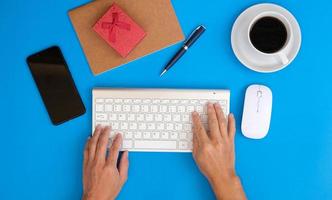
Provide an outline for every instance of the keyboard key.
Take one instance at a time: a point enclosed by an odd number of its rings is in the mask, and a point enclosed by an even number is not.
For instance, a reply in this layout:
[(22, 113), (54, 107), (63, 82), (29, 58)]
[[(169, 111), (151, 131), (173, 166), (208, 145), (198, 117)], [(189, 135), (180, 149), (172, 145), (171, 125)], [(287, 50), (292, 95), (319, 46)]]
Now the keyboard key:
[(167, 110), (171, 113), (173, 113), (177, 112), (177, 110), (176, 106), (169, 106), (169, 110)]
[(168, 108), (168, 107), (164, 105), (160, 105), (159, 107), (159, 111), (160, 113), (164, 113), (167, 112)]
[(122, 147), (124, 149), (132, 148), (133, 144), (132, 140), (123, 140)]
[(100, 125), (104, 127), (107, 126), (111, 125), (110, 124), (110, 123), (106, 121), (102, 121), (100, 122), (96, 122), (96, 125)]
[(170, 135), (170, 138), (173, 139), (177, 139), (178, 138), (178, 134), (176, 132), (172, 132)]
[(158, 132), (152, 132), (152, 138), (155, 139), (159, 139), (160, 135), (160, 133)]
[(132, 103), (132, 99), (125, 99), (122, 101), (126, 104), (131, 104)]
[(162, 121), (162, 115), (160, 114), (156, 114), (155, 117), (155, 121), (159, 122)]
[(144, 117), (145, 119), (144, 114), (137, 114), (136, 119), (138, 121), (144, 121)]
[(179, 135), (180, 139), (186, 139), (187, 137), (187, 133), (183, 132), (182, 131)]
[(107, 114), (105, 113), (96, 113), (96, 120), (99, 121), (106, 121), (107, 119)]
[(164, 117), (164, 121), (168, 122), (171, 121), (171, 115), (169, 114), (165, 114)]
[(153, 99), (152, 102), (154, 104), (160, 104), (161, 100), (160, 102), (160, 99)]
[(145, 104), (150, 104), (152, 102), (151, 99), (144, 99), (143, 102)]
[(96, 104), (96, 112), (103, 112), (104, 110), (104, 105), (102, 104)]
[(118, 130), (119, 128), (119, 123), (117, 122), (112, 122), (111, 125), (113, 130)]
[(140, 106), (138, 105), (133, 105), (132, 108), (132, 112), (140, 112)]
[(113, 99), (105, 99), (105, 103), (109, 104), (113, 103)]
[(131, 122), (133, 123), (129, 123), (129, 129), (132, 130), (136, 130), (138, 126), (137, 123)]
[(190, 122), (190, 115), (188, 114), (184, 114), (186, 115), (182, 115), (182, 121), (185, 122)]
[(104, 99), (97, 98), (95, 101), (97, 102), (95, 103), (104, 103)]
[(133, 132), (127, 132), (124, 134), (124, 138), (127, 139), (132, 139), (133, 137)]
[(134, 138), (137, 139), (141, 139), (142, 137), (142, 133), (141, 132), (137, 132), (134, 134)]
[(155, 130), (156, 128), (156, 127), (155, 123), (147, 123), (147, 126), (148, 130)]
[(176, 149), (176, 141), (159, 141), (161, 140), (155, 141), (147, 141), (138, 140), (134, 141), (134, 147), (138, 149), (162, 149), (166, 150), (167, 149), (171, 150)]
[(110, 113), (109, 120), (112, 121), (116, 121), (117, 119), (117, 114), (113, 113), (111, 115)]
[(121, 121), (126, 121), (126, 114), (119, 114), (118, 116), (118, 120)]
[(176, 122), (180, 122), (181, 120), (181, 116), (179, 114), (175, 114), (174, 116), (173, 114), (173, 121)]
[(181, 102), (180, 100), (181, 104), (187, 105), (189, 102), (189, 100), (181, 100)]
[(144, 112), (149, 112), (149, 106), (147, 105), (142, 105), (141, 107), (141, 111)]
[(187, 135), (187, 140), (192, 141), (193, 137), (193, 133), (192, 132), (188, 132)]
[(150, 139), (151, 137), (151, 133), (149, 132), (143, 132), (143, 138), (146, 139)]
[(161, 134), (161, 138), (164, 139), (168, 139), (169, 137), (169, 133), (167, 132), (162, 132)]
[(176, 124), (175, 124), (174, 128), (176, 129), (174, 130), (181, 131), (183, 127), (183, 125), (179, 123), (178, 123)]
[(191, 131), (192, 129), (192, 125), (190, 124), (184, 124), (183, 126), (183, 130), (187, 131)]
[(115, 99), (114, 102), (118, 104), (123, 102), (123, 100), (121, 99)]
[(173, 130), (174, 129), (174, 125), (170, 123), (167, 123), (166, 126), (166, 130)]
[(145, 116), (145, 120), (148, 121), (153, 121), (154, 117), (153, 114), (146, 114)]
[(197, 100), (190, 100), (190, 104), (196, 104), (200, 102)]
[(107, 104), (106, 106), (105, 104), (105, 111), (108, 112), (112, 112), (113, 110), (113, 105), (111, 105)]
[(183, 113), (187, 111), (186, 110), (185, 106), (179, 106), (178, 105), (177, 110), (179, 113)]
[(120, 128), (123, 130), (127, 130), (128, 128), (128, 123), (127, 122), (123, 122), (120, 124)]
[(197, 105), (195, 111), (199, 113), (202, 113), (203, 111), (203, 106), (201, 105), (198, 106)]
[(127, 119), (129, 120), (127, 121), (135, 121), (135, 114), (129, 114)]
[(163, 104), (169, 104), (170, 102), (170, 100), (166, 99), (162, 99), (161, 102)]
[(131, 110), (131, 106), (129, 105), (123, 105), (123, 111), (126, 112), (130, 112)]
[(146, 130), (147, 128), (146, 124), (144, 123), (139, 123), (138, 125), (138, 129), (141, 130)]
[(162, 123), (157, 123), (156, 125), (156, 129), (161, 131), (165, 129), (165, 125)]
[(171, 103), (174, 104), (178, 104), (180, 101), (176, 99), (177, 100), (171, 100)]
[(114, 105), (114, 112), (121, 112), (122, 110), (122, 105)]
[(194, 110), (195, 112), (195, 110), (194, 106), (187, 106), (187, 112), (192, 113)]
[(154, 113), (158, 112), (158, 106), (156, 105), (152, 105), (151, 108), (151, 112)]
[(180, 141), (179, 144), (179, 149), (188, 149), (188, 142), (186, 141)]

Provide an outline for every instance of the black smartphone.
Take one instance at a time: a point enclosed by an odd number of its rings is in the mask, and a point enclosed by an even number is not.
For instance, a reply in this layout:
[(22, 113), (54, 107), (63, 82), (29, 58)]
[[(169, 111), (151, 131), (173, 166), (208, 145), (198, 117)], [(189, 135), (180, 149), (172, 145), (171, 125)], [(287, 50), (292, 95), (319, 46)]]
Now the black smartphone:
[(66, 62), (59, 47), (55, 46), (50, 47), (50, 48), (43, 50), (28, 57), (27, 61), (34, 80), (38, 88), (51, 120), (54, 125), (58, 125), (64, 122), (79, 116), (85, 113), (85, 107), (80, 96), (73, 80), (70, 72)]

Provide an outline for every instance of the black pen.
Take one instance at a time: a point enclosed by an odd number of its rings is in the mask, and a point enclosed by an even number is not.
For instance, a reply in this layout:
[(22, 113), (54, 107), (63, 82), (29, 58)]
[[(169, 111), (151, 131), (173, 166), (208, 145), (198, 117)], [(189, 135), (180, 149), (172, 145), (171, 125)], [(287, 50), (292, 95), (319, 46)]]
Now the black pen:
[(201, 25), (196, 28), (184, 43), (184, 44), (182, 47), (173, 57), (167, 64), (160, 75), (161, 76), (169, 70), (182, 56), (189, 48), (201, 35), (206, 29), (204, 26)]

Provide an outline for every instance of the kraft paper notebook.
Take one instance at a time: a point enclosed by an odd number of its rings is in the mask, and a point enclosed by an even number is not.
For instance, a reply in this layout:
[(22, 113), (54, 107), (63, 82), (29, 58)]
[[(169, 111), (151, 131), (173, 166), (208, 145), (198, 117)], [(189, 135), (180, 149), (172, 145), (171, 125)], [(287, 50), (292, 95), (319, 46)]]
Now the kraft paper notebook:
[[(96, 75), (142, 57), (183, 40), (184, 36), (171, 3), (170, 0), (98, 0), (69, 11), (69, 15), (91, 69), (94, 74)], [(123, 58), (98, 35), (93, 29), (93, 27), (98, 20), (109, 8), (114, 2), (119, 6), (144, 29), (146, 35), (138, 45), (131, 51), (127, 57)]]

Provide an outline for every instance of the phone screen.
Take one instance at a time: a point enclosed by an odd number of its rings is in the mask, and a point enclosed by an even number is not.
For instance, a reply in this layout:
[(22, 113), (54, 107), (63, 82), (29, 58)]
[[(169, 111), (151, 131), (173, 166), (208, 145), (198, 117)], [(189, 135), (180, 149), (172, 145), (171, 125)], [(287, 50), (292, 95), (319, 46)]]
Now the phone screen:
[(68, 67), (59, 47), (54, 46), (39, 52), (28, 57), (27, 60), (29, 67), (34, 79), (40, 93), (49, 115), (53, 124), (57, 125), (81, 115), (85, 113), (85, 108), (71, 75)]

